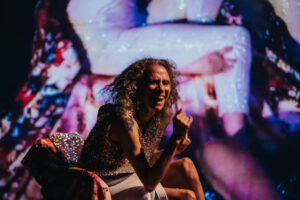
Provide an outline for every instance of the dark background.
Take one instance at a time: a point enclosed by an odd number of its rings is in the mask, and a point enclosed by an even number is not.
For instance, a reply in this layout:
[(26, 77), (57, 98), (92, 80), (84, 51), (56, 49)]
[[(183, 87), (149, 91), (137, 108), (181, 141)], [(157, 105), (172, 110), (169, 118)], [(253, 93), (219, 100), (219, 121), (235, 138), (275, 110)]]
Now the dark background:
[(31, 46), (32, 42), (34, 27), (34, 10), (37, 0), (12, 0), (14, 1), (4, 0), (1, 4), (1, 18), (0, 45), (0, 58), (1, 62), (0, 77), (0, 119), (6, 111), (12, 110), (11, 109), (15, 98), (22, 85), (26, 80), (30, 67)]

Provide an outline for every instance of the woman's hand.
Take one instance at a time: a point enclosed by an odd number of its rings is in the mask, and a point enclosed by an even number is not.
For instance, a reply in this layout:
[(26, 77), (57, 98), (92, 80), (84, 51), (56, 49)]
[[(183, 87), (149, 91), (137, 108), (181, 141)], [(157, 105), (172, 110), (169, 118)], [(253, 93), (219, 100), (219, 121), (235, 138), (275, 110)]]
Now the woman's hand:
[(179, 154), (183, 152), (189, 145), (191, 142), (191, 141), (187, 136), (187, 134), (185, 138), (184, 136), (183, 140), (182, 138), (179, 144), (177, 145), (176, 152), (175, 154)]
[(184, 67), (180, 69), (179, 69), (181, 74), (189, 76), (207, 75), (211, 75), (220, 73), (225, 72), (233, 68), (233, 64), (237, 61), (234, 59), (226, 57), (226, 54), (230, 53), (232, 51), (232, 47), (230, 45), (219, 50), (214, 51), (207, 54), (199, 58), (193, 62)]
[(234, 59), (228, 58), (227, 59), (226, 54), (232, 51), (232, 47), (230, 47), (228, 46), (216, 51), (210, 53), (206, 55), (206, 63), (208, 63), (204, 66), (208, 69), (205, 70), (207, 71), (206, 74), (210, 75), (228, 71), (229, 70), (233, 68), (233, 64), (237, 61)]
[(181, 108), (176, 114), (173, 119), (173, 136), (177, 139), (179, 139), (178, 144), (179, 146), (181, 142), (184, 138), (187, 138), (188, 131), (193, 120), (193, 118), (191, 117), (187, 117), (185, 113), (184, 113)]

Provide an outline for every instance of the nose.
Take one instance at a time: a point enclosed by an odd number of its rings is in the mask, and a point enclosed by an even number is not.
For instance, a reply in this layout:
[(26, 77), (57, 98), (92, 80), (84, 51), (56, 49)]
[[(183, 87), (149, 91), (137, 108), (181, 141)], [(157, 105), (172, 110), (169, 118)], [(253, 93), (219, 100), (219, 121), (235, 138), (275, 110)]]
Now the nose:
[(165, 87), (161, 81), (158, 85), (157, 90), (160, 94), (164, 92), (165, 91)]

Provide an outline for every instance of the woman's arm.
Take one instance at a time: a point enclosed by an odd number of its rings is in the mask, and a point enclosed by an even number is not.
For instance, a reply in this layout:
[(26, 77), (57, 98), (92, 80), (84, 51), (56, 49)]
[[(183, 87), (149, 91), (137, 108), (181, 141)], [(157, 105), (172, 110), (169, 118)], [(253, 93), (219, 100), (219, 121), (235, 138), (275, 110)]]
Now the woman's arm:
[[(230, 45), (219, 50), (214, 51), (207, 54), (186, 65), (185, 67), (179, 69), (180, 73), (183, 75), (212, 75), (220, 73), (225, 72), (232, 69), (234, 64), (236, 61), (236, 59), (228, 58), (227, 59), (226, 54), (230, 53), (232, 51), (232, 47)], [(199, 70), (199, 66), (201, 66), (201, 70)]]
[[(182, 153), (189, 145), (191, 142), (190, 138), (189, 140), (187, 133), (186, 136), (182, 139), (180, 140), (180, 144), (178, 145), (176, 150), (175, 155)], [(150, 166), (154, 165), (155, 163), (161, 155), (163, 152), (163, 150), (159, 150), (156, 148), (153, 153), (152, 157), (150, 161)]]
[(165, 175), (175, 154), (178, 147), (182, 139), (185, 135), (188, 130), (190, 125), (192, 121), (191, 117), (188, 118), (182, 110), (176, 114), (173, 120), (174, 120), (173, 134), (170, 139), (166, 147), (159, 158), (151, 167), (147, 161), (140, 142), (138, 133), (139, 127), (136, 121), (131, 117), (123, 117), (121, 120), (113, 122), (110, 132), (112, 139), (120, 143), (122, 149), (126, 157), (132, 165), (141, 181), (147, 189), (153, 190)]

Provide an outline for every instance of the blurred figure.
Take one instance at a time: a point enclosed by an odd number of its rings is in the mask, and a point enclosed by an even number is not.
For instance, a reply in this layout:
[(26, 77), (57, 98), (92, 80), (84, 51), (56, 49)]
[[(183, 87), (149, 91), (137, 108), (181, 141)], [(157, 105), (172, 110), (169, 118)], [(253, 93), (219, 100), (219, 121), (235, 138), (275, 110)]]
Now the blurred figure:
[[(249, 75), (251, 52), (250, 40), (248, 32), (243, 27), (221, 26), (210, 26), (190, 24), (162, 24), (150, 19), (149, 22), (158, 23), (154, 25), (148, 25), (144, 27), (137, 27), (138, 22), (136, 1), (107, 0), (101, 1), (91, 0), (87, 1), (77, 0), (71, 0), (67, 8), (69, 19), (87, 51), (91, 66), (92, 73), (97, 74), (114, 75), (119, 73), (130, 63), (134, 61), (145, 57), (166, 58), (173, 60), (178, 64), (179, 71), (186, 75), (214, 75), (215, 84), (217, 99), (219, 107), (219, 114), (223, 119), (225, 129), (228, 135), (233, 135), (239, 131), (243, 126), (243, 115), (248, 112), (248, 97)], [(202, 20), (206, 17), (198, 17), (205, 10), (198, 10), (203, 5), (208, 6), (211, 14), (216, 15), (222, 1), (198, 1), (196, 7), (190, 6), (187, 17), (190, 17), (192, 21)], [(171, 7), (185, 9), (184, 5), (189, 5), (187, 1), (183, 6), (176, 0), (176, 5)], [(215, 16), (210, 16), (210, 20), (214, 20)], [(155, 7), (150, 3), (149, 8)], [(158, 1), (155, 3), (163, 3), (163, 1)], [(167, 9), (164, 13), (169, 13)], [(161, 9), (158, 13), (162, 13)]]

